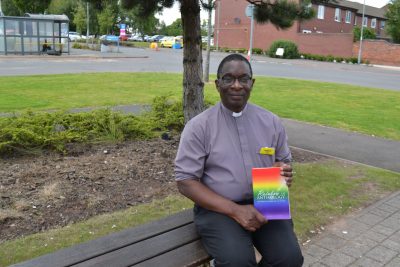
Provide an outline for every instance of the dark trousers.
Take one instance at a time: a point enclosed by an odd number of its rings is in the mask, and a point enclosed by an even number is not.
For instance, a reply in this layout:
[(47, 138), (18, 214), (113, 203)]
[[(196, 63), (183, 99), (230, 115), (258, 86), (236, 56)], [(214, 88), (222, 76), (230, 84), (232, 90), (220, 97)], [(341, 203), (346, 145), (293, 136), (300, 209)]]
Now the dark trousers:
[[(194, 207), (194, 221), (198, 232), (202, 239), (203, 244), (211, 257), (215, 259), (215, 266), (246, 267), (262, 266), (287, 267), (297, 267), (302, 266), (304, 260), (297, 239), (293, 230), (293, 225), (292, 220), (276, 220), (270, 221), (255, 232), (249, 232), (239, 225), (236, 221), (229, 217), (197, 206)], [(253, 245), (262, 254), (262, 259), (257, 266)]]

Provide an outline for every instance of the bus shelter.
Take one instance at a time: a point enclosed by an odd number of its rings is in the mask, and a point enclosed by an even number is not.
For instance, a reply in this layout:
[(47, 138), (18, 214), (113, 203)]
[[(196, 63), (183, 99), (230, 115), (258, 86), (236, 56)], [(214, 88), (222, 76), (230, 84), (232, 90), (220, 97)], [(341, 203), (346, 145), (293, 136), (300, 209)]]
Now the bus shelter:
[(69, 18), (65, 15), (52, 15), (30, 14), (26, 14), (22, 17), (0, 16), (0, 54), (20, 54), (24, 55), (48, 53), (60, 54), (67, 52), (69, 55), (69, 40), (68, 36), (69, 28)]

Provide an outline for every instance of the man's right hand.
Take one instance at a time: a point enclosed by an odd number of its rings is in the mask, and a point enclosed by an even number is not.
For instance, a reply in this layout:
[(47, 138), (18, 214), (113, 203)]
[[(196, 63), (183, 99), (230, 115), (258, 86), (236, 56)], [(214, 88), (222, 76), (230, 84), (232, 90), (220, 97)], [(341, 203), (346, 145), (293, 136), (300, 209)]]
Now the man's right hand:
[(244, 228), (249, 231), (254, 232), (267, 222), (267, 220), (259, 211), (255, 209), (253, 205), (238, 205), (238, 203), (233, 212), (232, 217), (234, 219)]

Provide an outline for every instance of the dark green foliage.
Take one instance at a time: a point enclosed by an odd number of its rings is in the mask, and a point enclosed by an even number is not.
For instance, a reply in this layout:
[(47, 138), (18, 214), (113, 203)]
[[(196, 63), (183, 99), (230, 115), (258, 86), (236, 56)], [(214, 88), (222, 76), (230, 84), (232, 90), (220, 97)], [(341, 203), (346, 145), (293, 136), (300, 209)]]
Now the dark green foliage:
[(27, 13), (31, 13), (35, 14), (44, 13), (45, 9), (46, 11), (48, 7), (51, 1), (52, 0), (13, 0), (13, 1), (15, 5), (20, 11), (22, 14)]
[(284, 53), (283, 58), (290, 59), (295, 59), (300, 57), (297, 46), (296, 44), (290, 41), (284, 40), (278, 40), (274, 42), (273, 42), (270, 48), (269, 49), (269, 56), (272, 57), (277, 57), (276, 54), (277, 49), (280, 48), (284, 48)]
[(392, 0), (388, 7), (386, 14), (385, 14), (388, 20), (387, 21), (387, 26), (386, 31), (392, 38), (395, 43), (400, 43), (400, 0)]
[[(255, 14), (255, 18), (258, 23), (266, 23), (270, 22), (274, 25), (279, 29), (285, 29), (290, 28), (293, 24), (295, 20), (303, 20), (312, 18), (315, 14), (314, 10), (308, 5), (309, 1), (304, 1), (300, 4), (294, 2), (294, 1), (283, 0), (279, 0), (274, 3), (266, 2), (268, 3), (258, 2), (256, 3)], [(253, 1), (247, 1), (250, 2), (255, 2)]]
[(341, 63), (342, 61), (350, 63), (349, 62), (354, 64), (358, 63), (358, 59), (353, 57), (349, 58), (340, 57), (336, 57), (331, 55), (326, 56), (322, 55), (308, 54), (302, 54), (302, 58), (310, 60), (324, 61)]
[[(366, 27), (364, 27), (363, 32), (363, 39), (376, 39), (376, 34), (374, 30), (370, 28)], [(353, 39), (354, 37), (353, 41), (356, 42), (360, 40), (361, 32), (361, 28), (359, 27), (354, 27), (353, 30)]]
[(253, 54), (261, 54), (259, 55), (263, 54), (263, 50), (259, 48), (253, 48), (252, 51)]
[(184, 121), (183, 110), (182, 102), (175, 102), (170, 100), (169, 96), (160, 96), (154, 98), (152, 105), (152, 109), (150, 113), (151, 116), (154, 121), (157, 128), (162, 131), (169, 130), (174, 130), (179, 131), (183, 130), (184, 125)]
[(151, 111), (139, 116), (114, 112), (108, 109), (98, 110), (86, 113), (67, 113), (63, 112), (49, 113), (35, 113), (29, 112), (16, 117), (6, 118), (0, 118), (0, 155), (5, 155), (12, 152), (18, 152), (23, 153), (32, 150), (39, 150), (48, 149), (61, 152), (65, 151), (65, 145), (72, 142), (85, 143), (107, 141), (118, 141), (144, 139), (148, 139), (158, 136), (160, 132), (171, 131), (175, 130), (179, 131), (183, 129), (184, 122), (182, 110), (182, 102), (171, 102), (168, 97), (162, 96), (154, 99)]

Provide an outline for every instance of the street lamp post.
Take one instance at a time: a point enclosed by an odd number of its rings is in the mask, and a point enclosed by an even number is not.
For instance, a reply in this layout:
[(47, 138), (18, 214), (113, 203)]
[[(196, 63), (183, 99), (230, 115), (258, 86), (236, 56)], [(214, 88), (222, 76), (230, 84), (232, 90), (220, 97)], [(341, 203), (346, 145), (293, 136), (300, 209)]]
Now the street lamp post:
[(218, 2), (217, 7), (218, 10), (217, 15), (217, 21), (216, 25), (217, 23), (216, 39), (216, 51), (218, 51), (219, 47), (219, 41), (220, 25), (220, 14), (221, 4), (221, 0), (216, 1)]
[(359, 47), (358, 60), (358, 64), (362, 63), (361, 62), (362, 52), (363, 33), (364, 25), (365, 9), (365, 0), (364, 0), (363, 5), (362, 20), (361, 25), (360, 42)]

